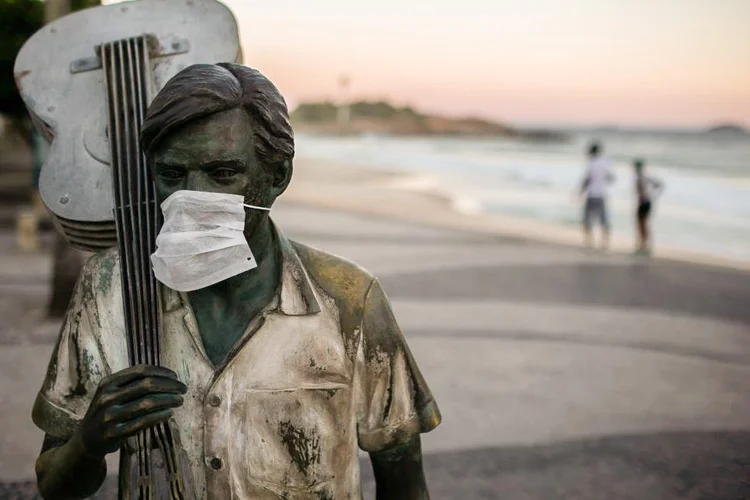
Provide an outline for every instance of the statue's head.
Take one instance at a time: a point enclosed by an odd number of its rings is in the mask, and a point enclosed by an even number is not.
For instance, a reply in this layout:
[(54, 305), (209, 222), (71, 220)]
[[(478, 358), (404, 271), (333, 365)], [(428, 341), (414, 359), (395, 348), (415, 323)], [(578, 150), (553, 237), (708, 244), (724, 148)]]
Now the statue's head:
[[(286, 103), (277, 88), (257, 70), (231, 63), (221, 63), (216, 65), (201, 64), (188, 67), (169, 80), (150, 105), (142, 127), (141, 144), (147, 156), (156, 185), (158, 202), (162, 202), (175, 191), (184, 190), (219, 192), (244, 195), (247, 204), (270, 207), (291, 181), (294, 140)], [(251, 230), (266, 213), (251, 209), (247, 216), (247, 230)]]

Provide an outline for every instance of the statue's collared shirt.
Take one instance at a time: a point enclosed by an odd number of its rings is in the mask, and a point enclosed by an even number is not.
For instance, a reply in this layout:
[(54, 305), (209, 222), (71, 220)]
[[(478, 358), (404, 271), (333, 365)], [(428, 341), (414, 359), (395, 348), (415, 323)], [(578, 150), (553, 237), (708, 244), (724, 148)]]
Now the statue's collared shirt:
[[(175, 411), (174, 422), (189, 463), (198, 499), (360, 498), (358, 449), (370, 452), (388, 449), (438, 425), (441, 416), (392, 314), (390, 305), (377, 280), (355, 264), (288, 240), (278, 233), (282, 257), (281, 283), (275, 299), (250, 324), (224, 364), (216, 367), (208, 359), (187, 296), (162, 287), (161, 292), (162, 318), (161, 345), (162, 364), (174, 370), (189, 389), (183, 406)], [(86, 410), (101, 377), (128, 367), (118, 256), (113, 250), (93, 257), (84, 268), (49, 366), (48, 373), (34, 407), (34, 421), (44, 432), (59, 438), (68, 438)]]

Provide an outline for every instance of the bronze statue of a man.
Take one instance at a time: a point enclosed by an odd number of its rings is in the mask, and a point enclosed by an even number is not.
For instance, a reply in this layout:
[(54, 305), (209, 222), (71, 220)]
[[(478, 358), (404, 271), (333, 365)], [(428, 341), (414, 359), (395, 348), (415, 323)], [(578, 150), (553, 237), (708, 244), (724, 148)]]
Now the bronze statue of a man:
[[(293, 169), (294, 142), (286, 105), (277, 88), (258, 71), (236, 64), (191, 65), (168, 82), (149, 107), (140, 139), (148, 158), (165, 219), (152, 260), (160, 287), (162, 366), (129, 366), (117, 251), (111, 250), (94, 256), (84, 268), (33, 411), (34, 422), (47, 434), (36, 467), (40, 492), (44, 498), (84, 498), (99, 489), (106, 475), (105, 455), (121, 448), (139, 431), (162, 421), (171, 421), (186, 452), (198, 499), (336, 499), (361, 498), (358, 448), (371, 454), (379, 499), (427, 499), (419, 435), (439, 425), (440, 413), (401, 333), (379, 281), (353, 263), (287, 239), (273, 223), (267, 211), (290, 183)], [(128, 481), (125, 456), (120, 467), (120, 484)]]

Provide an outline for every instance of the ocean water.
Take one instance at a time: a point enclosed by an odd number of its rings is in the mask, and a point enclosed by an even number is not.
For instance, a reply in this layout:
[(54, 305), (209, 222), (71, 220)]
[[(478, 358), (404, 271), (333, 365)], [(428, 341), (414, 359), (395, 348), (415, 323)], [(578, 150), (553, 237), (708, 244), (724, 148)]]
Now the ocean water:
[(298, 136), (297, 155), (330, 160), (343, 164), (417, 174), (413, 188), (434, 190), (450, 198), (456, 209), (471, 213), (495, 213), (524, 217), (577, 228), (580, 224), (582, 205), (576, 194), (583, 175), (587, 145), (593, 139), (599, 140), (613, 166), (616, 179), (610, 190), (609, 204), (614, 234), (634, 238), (635, 186), (631, 163), (634, 156), (646, 159), (646, 173), (663, 181), (666, 188), (655, 204), (652, 220), (655, 245), (663, 245), (750, 262), (750, 137), (712, 136), (695, 132), (634, 131), (630, 132), (602, 131), (573, 131), (569, 141), (562, 143), (539, 143), (515, 140), (474, 138), (417, 138), (374, 136), (344, 137)]

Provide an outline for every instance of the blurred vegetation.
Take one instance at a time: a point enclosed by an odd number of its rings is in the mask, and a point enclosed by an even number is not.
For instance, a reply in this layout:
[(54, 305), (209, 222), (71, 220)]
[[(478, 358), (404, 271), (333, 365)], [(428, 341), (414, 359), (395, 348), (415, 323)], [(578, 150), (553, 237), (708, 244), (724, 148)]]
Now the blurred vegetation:
[(77, 11), (86, 8), (93, 7), (101, 5), (101, 0), (70, 0), (71, 11)]
[(441, 135), (464, 136), (488, 136), (514, 138), (538, 141), (563, 141), (569, 139), (566, 135), (557, 131), (520, 129), (507, 124), (476, 117), (449, 117), (423, 113), (409, 106), (395, 106), (386, 101), (357, 101), (349, 104), (349, 118), (340, 122), (340, 106), (330, 101), (301, 103), (294, 111), (291, 117), (296, 127), (307, 133), (330, 134), (350, 134), (375, 133), (397, 135)]
[[(358, 101), (349, 104), (351, 119), (358, 118), (391, 119), (402, 117), (417, 118), (427, 118), (409, 106), (403, 107), (397, 107), (385, 101)], [(319, 102), (303, 103), (298, 106), (292, 114), (292, 118), (299, 121), (311, 123), (319, 123), (332, 122), (336, 120), (338, 111), (338, 106), (330, 101)]]
[(323, 102), (311, 103), (302, 103), (293, 111), (291, 119), (312, 123), (319, 123), (333, 121), (336, 119), (337, 111), (337, 106), (328, 101)]
[(351, 112), (353, 116), (357, 116), (388, 119), (400, 116), (421, 117), (422, 115), (410, 107), (395, 107), (388, 103), (383, 101), (370, 102), (364, 101), (361, 101), (350, 104)]
[[(45, 24), (45, 3), (40, 0), (0, 0), (0, 113), (10, 120), (11, 126), (17, 128), (24, 136), (28, 136), (30, 125), (25, 107), (16, 87), (13, 75), (13, 66), (17, 54), (27, 39)], [(67, 0), (71, 12), (94, 6), (100, 5), (100, 0)]]
[(44, 24), (44, 3), (39, 0), (0, 0), (0, 113), (15, 121), (26, 117), (26, 110), (16, 87), (13, 75), (13, 65), (18, 52), (26, 40)]

